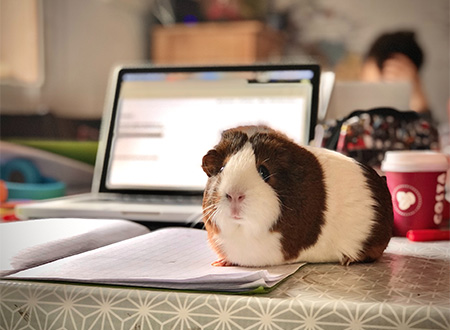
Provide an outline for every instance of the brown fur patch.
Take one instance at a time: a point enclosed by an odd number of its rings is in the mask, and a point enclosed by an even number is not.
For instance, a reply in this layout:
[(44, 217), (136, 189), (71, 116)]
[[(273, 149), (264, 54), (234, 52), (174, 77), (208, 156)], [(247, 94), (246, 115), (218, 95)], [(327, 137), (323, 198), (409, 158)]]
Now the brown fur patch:
[(203, 210), (203, 220), (205, 227), (207, 231), (208, 240), (213, 250), (221, 257), (226, 257), (220, 247), (216, 243), (213, 237), (221, 232), (219, 228), (212, 219), (213, 214), (216, 210), (216, 206), (218, 201), (214, 194), (208, 194), (208, 192), (212, 191), (216, 188), (208, 187), (208, 185), (211, 185), (211, 181), (209, 180), (206, 188), (204, 193), (203, 204), (202, 202)]
[(393, 209), (391, 195), (388, 189), (385, 178), (380, 177), (372, 168), (362, 164), (360, 164), (363, 173), (366, 178), (368, 187), (371, 190), (374, 203), (372, 207), (375, 214), (375, 224), (370, 235), (364, 244), (360, 259), (357, 261), (373, 261), (379, 258), (387, 246), (392, 236), (393, 226)]
[(326, 208), (326, 194), (322, 169), (320, 164), (314, 155), (305, 149), (299, 146), (282, 134), (272, 132), (271, 134), (263, 133), (253, 135), (250, 139), (256, 156), (256, 168), (262, 164), (267, 167), (271, 175), (267, 183), (272, 186), (277, 194), (281, 204), (281, 216), (271, 230), (280, 232), (282, 237), (281, 241), (284, 257), (286, 261), (296, 258), (301, 251), (315, 244), (318, 239), (322, 226), (325, 222), (324, 215)]

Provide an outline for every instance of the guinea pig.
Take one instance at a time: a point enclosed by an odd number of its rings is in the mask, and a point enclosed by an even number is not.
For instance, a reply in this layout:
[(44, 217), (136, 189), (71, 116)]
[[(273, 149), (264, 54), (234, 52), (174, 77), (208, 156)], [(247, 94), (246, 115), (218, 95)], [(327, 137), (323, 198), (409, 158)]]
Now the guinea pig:
[(375, 170), (339, 153), (326, 149), (299, 145), (282, 133), (265, 126), (242, 126), (224, 131), (218, 144), (203, 157), (202, 168), (208, 177), (203, 197), (203, 221), (208, 234), (209, 242), (220, 258), (213, 265), (266, 266), (297, 262), (339, 262), (344, 265), (356, 262), (369, 262), (380, 258), (392, 235), (393, 215), (391, 196), (384, 178), (379, 176)]

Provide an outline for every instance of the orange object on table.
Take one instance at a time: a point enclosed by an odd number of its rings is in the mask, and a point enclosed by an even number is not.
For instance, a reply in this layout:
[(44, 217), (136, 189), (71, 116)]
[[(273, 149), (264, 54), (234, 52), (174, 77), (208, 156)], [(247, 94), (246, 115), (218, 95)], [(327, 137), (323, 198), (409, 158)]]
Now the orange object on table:
[(6, 184), (3, 180), (0, 180), (0, 202), (5, 202), (7, 200), (8, 196), (8, 190)]

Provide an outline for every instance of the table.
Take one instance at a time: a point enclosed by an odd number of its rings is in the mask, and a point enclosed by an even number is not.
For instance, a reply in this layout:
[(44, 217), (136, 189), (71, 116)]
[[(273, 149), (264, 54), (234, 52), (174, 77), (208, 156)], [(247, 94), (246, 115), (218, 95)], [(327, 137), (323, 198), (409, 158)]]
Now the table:
[(199, 293), (104, 286), (4, 280), (0, 281), (0, 328), (5, 329), (183, 329), (450, 329), (450, 242), (413, 243), (403, 238), (393, 238), (383, 256), (378, 262), (345, 266), (334, 264), (308, 264), (267, 294), (247, 295)]

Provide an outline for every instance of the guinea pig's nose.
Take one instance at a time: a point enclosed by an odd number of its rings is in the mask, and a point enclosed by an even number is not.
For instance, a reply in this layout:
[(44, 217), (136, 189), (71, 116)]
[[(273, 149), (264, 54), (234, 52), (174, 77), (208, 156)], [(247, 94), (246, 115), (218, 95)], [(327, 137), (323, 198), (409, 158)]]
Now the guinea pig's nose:
[(243, 202), (245, 198), (245, 194), (238, 192), (234, 192), (232, 193), (228, 193), (226, 194), (226, 198), (231, 202), (239, 202), (237, 203)]

